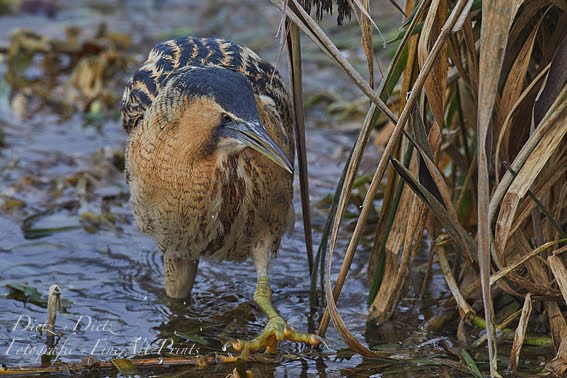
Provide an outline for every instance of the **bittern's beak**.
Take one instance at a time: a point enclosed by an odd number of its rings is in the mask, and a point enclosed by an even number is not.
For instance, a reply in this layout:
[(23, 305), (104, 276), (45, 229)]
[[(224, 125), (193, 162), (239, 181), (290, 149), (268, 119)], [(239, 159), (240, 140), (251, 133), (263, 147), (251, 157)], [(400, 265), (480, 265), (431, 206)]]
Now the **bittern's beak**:
[(231, 124), (226, 126), (236, 132), (237, 138), (246, 145), (261, 153), (270, 159), (290, 173), (293, 173), (293, 166), (285, 154), (275, 141), (270, 137), (265, 128), (260, 122), (232, 122)]

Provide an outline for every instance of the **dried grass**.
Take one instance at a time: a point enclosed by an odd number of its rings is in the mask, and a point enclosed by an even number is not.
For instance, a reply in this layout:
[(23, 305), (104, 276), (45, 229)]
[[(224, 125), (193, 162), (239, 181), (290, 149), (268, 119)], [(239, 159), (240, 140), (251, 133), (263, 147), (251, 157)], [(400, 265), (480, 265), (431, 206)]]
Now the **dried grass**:
[[(370, 99), (372, 103), (346, 164), (316, 261), (323, 267), (326, 259), (325, 296), (328, 306), (319, 328), (319, 334), (324, 335), (330, 320), (349, 347), (367, 357), (385, 356), (371, 350), (349, 332), (336, 304), (370, 213), (376, 206), (374, 200), (382, 181), (387, 180), (369, 266), (371, 318), (380, 322), (392, 317), (407, 286), (406, 282), (426, 229), (432, 244), (429, 269), (437, 259), (456, 304), (461, 321), (456, 331), (458, 339), (468, 346), (464, 323), (485, 328), (491, 376), (499, 376), (497, 353), (499, 342), (510, 337), (497, 337), (497, 330), (514, 335), (509, 371), (516, 372), (523, 344), (545, 342), (552, 337), (558, 355), (545, 366), (548, 373), (563, 374), (567, 369), (567, 325), (562, 311), (567, 303), (567, 269), (565, 265), (565, 232), (567, 225), (567, 19), (565, 3), (553, 0), (516, 1), (428, 0), (408, 0), (400, 12), (407, 15), (391, 65), (374, 93), (374, 67), (372, 1), (349, 1), (361, 27), (361, 43), (369, 66), (368, 81), (342, 56), (331, 40), (296, 0), (271, 0), (337, 64)], [(341, 223), (370, 133), (384, 116), (395, 125), (371, 181), (336, 282), (332, 286), (330, 272)], [(511, 296), (514, 305), (506, 308), (494, 304), (503, 295)], [(548, 329), (548, 335), (529, 336), (530, 329)], [(397, 98), (400, 109), (386, 107)], [(483, 303), (482, 315), (480, 309), (471, 305), (479, 301)], [(506, 314), (513, 306), (523, 309)], [(473, 359), (470, 371), (477, 371)], [(458, 354), (468, 364), (466, 355)]]

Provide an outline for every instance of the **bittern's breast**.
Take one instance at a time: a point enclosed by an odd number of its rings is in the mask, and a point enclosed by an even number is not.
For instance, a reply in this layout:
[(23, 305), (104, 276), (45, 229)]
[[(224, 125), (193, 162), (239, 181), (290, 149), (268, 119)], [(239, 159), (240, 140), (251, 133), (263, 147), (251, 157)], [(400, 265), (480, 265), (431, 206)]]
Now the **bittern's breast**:
[(282, 235), (293, 221), (292, 188), (292, 176), (264, 156), (251, 149), (247, 149), (236, 155), (224, 155), (213, 153), (197, 161), (183, 155), (165, 134), (151, 140), (141, 129), (130, 136), (127, 154), (127, 170), (131, 193), (131, 201), (139, 229), (155, 238), (162, 251), (173, 249), (186, 258), (207, 257), (216, 260), (242, 260), (248, 256), (250, 247), (260, 236), (271, 234), (274, 242), (273, 250), (277, 249)]

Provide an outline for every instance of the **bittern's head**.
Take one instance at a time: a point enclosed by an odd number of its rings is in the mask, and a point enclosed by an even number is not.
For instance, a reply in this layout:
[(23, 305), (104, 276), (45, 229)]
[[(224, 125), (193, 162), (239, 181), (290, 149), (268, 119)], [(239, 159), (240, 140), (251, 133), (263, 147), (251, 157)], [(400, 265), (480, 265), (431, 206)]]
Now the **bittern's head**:
[(183, 109), (175, 126), (176, 132), (187, 145), (199, 148), (201, 152), (213, 153), (236, 154), (249, 146), (266, 156), (286, 170), (291, 173), (294, 168), (284, 152), (270, 136), (260, 120), (254, 94), (248, 81), (243, 74), (227, 69), (216, 67), (194, 68), (179, 71), (171, 78), (166, 88), (164, 102), (177, 102), (181, 97), (183, 104)]

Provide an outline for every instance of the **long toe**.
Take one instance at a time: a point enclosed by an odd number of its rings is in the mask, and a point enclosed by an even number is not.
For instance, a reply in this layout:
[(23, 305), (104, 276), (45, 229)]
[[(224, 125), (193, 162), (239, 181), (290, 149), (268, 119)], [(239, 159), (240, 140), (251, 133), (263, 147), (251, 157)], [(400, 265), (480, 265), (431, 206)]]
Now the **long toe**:
[(277, 342), (286, 341), (298, 342), (315, 346), (324, 343), (323, 339), (317, 335), (299, 332), (287, 324), (285, 320), (279, 316), (270, 319), (263, 332), (255, 338), (249, 341), (239, 340), (232, 343), (233, 348), (237, 351), (241, 353), (241, 358), (247, 358), (250, 353), (261, 350), (265, 348), (267, 353), (275, 353), (277, 349)]

